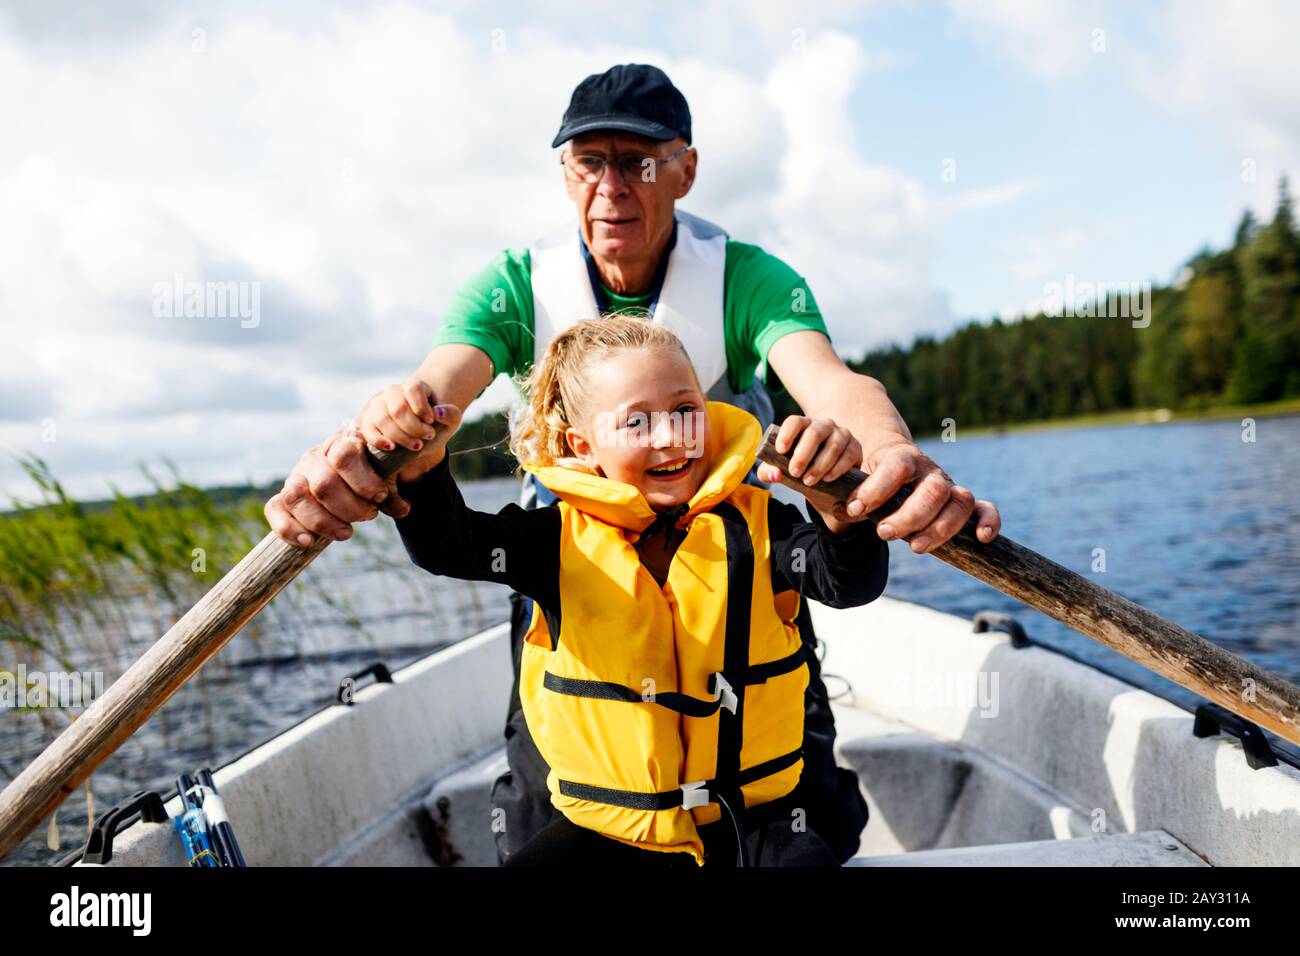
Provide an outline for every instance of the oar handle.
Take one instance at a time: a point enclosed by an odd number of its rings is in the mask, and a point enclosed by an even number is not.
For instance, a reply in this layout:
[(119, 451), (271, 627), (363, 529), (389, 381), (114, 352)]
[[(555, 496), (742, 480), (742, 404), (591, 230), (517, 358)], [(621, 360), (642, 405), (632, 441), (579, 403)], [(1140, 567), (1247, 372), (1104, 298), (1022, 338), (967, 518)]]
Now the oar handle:
[[(1150, 669), (1295, 743), (1300, 745), (1300, 689), (1278, 677), (1001, 535), (984, 544), (975, 535), (976, 522), (973, 517), (957, 534), (928, 553)], [(780, 483), (808, 497), (817, 506), (850, 521), (844, 503), (868, 475), (855, 468), (834, 480), (808, 486), (788, 475), (789, 457), (775, 450), (779, 426), (771, 424), (757, 453), (758, 459), (780, 469)], [(913, 489), (907, 484), (885, 504), (869, 513), (868, 519), (875, 523), (896, 511)]]
[[(372, 467), (380, 477), (387, 479), (417, 459), (422, 452), (414, 451), (400, 446), (391, 451), (379, 449), (367, 442), (366, 450), (368, 459)], [(435, 423), (435, 429), (440, 429), (445, 426)]]
[[(311, 546), (298, 547), (270, 532), (234, 567), (129, 668), (0, 793), (0, 859), (4, 858), (45, 818), (92, 773), (281, 590), (328, 546), (332, 539), (322, 534)], [(420, 453), (400, 447), (388, 452), (368, 445), (368, 456), (376, 472), (386, 479), (416, 459)]]

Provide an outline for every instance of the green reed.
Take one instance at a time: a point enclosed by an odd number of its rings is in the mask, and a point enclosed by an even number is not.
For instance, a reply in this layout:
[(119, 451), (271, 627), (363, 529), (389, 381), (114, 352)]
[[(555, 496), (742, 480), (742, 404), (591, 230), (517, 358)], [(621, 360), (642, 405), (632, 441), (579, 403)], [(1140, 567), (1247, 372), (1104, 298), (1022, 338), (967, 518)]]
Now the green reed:
[[(202, 489), (184, 480), (170, 461), (155, 469), (141, 465), (148, 493), (131, 496), (110, 485), (108, 500), (80, 501), (71, 496), (41, 457), (26, 455), (18, 460), (33, 490), (0, 514), (0, 673), (15, 676), (22, 661), (28, 670), (102, 671), (108, 685), (221, 579), (268, 531), (262, 509), (269, 489)], [(331, 557), (345, 569), (341, 574), (311, 570), (295, 579), (241, 634), (275, 655), (302, 655), (308, 644), (342, 625), (357, 643), (378, 647), (348, 591), (356, 572), (382, 571), (385, 586), (410, 589), (409, 604), (427, 606), (431, 621), (443, 616), (428, 581), (383, 534), (358, 533), (350, 547)], [(161, 708), (150, 720), (168, 749), (184, 738), (212, 735), (213, 704), (208, 699), (209, 674), (240, 674), (221, 654), (203, 667), (173, 705)], [(1, 728), (9, 745), (21, 744), (28, 760), (33, 745), (44, 746), (76, 718), (75, 709), (54, 704), (10, 710), (15, 722)], [(62, 839), (77, 837), (64, 812), (62, 821), (51, 820), (46, 840), (54, 850)], [(0, 749), (0, 787), (21, 770), (19, 756)], [(93, 820), (91, 779), (86, 781), (85, 822)]]
[[(21, 658), (32, 668), (43, 660), (63, 670), (104, 669), (113, 677), (128, 665), (141, 641), (156, 640), (267, 533), (262, 511), (264, 496), (251, 488), (239, 493), (209, 492), (183, 480), (172, 463), (166, 461), (167, 480), (141, 465), (150, 493), (131, 497), (112, 486), (110, 500), (84, 503), (71, 497), (43, 460), (30, 454), (18, 460), (35, 491), (27, 500), (12, 499), (12, 510), (0, 516), (0, 668), (12, 671), (12, 662)], [(335, 593), (308, 574), (287, 588), (285, 606), (300, 606), (305, 594), (336, 613), (338, 620), (371, 641), (346, 595)], [(245, 633), (258, 642), (264, 634), (256, 618)]]

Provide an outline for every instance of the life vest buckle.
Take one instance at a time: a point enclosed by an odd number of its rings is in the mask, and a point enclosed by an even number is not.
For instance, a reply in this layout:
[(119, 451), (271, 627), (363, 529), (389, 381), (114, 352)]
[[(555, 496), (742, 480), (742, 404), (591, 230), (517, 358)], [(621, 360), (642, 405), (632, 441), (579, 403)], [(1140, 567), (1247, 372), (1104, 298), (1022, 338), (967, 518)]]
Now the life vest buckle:
[(738, 699), (730, 684), (721, 672), (716, 672), (712, 677), (714, 692), (713, 700), (721, 700), (721, 706), (735, 715), (738, 707)]
[(682, 802), (683, 809), (690, 809), (705, 806), (711, 802), (710, 793), (705, 787), (706, 781), (702, 780), (681, 784), (681, 790), (683, 791)]

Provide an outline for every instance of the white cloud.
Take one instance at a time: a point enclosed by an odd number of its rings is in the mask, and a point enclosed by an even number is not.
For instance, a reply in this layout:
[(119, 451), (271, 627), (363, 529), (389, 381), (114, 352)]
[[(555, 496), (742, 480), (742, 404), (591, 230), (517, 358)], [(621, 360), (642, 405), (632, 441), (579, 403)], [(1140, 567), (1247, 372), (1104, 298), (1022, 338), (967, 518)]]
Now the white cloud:
[(1296, 37), (1300, 35), (1300, 5), (1286, 0), (1259, 0), (1250, 3), (1210, 2), (1206, 0), (1173, 0), (1155, 22), (1157, 34), (1165, 39), (1163, 54), (1133, 59), (1132, 69), (1136, 87), (1161, 108), (1173, 114), (1201, 117), (1212, 132), (1212, 144), (1243, 177), (1247, 200), (1260, 214), (1272, 215), (1280, 173), (1300, 174), (1300, 59), (1296, 53)]
[(787, 145), (781, 164), (782, 184), (772, 203), (775, 235), (770, 248), (807, 276), (839, 350), (857, 354), (867, 347), (910, 338), (952, 324), (945, 299), (931, 287), (929, 272), (937, 210), (916, 179), (862, 158), (848, 113), (848, 101), (865, 69), (864, 51), (855, 37), (827, 32), (810, 42), (803, 52), (785, 57), (767, 79), (766, 94), (780, 112)]
[[(557, 27), (511, 26), (507, 51), (494, 55), (489, 33), (407, 4), (330, 9), (291, 20), (248, 5), (202, 19), (202, 49), (193, 46), (196, 22), (163, 6), (105, 42), (47, 29), (32, 5), (19, 31), (0, 32), (0, 106), (11, 134), (0, 145), (0, 316), (7, 346), (0, 353), (7, 408), (0, 416), (0, 449), (46, 454), (75, 492), (103, 493), (108, 478), (138, 487), (131, 463), (170, 454), (198, 482), (264, 480), (283, 471), (381, 384), (408, 375), (424, 355), (450, 291), (504, 246), (526, 242), (571, 216), (548, 145), (575, 80), (615, 62), (656, 61), (683, 87), (695, 113), (702, 177), (686, 208), (724, 223), (735, 237), (763, 243), (809, 277), (838, 344), (849, 351), (939, 327), (951, 319), (928, 277), (932, 229), (943, 214), (913, 178), (863, 160), (851, 133), (849, 94), (890, 60), (851, 37), (810, 28), (802, 48), (785, 50), (772, 73), (718, 64), (709, 54), (672, 56), (646, 47), (579, 42)], [(256, 328), (241, 328), (238, 319), (157, 318), (150, 309), (153, 288), (179, 274), (187, 280), (258, 282), (262, 315)], [(776, 44), (788, 26), (769, 8), (757, 30)], [(0, 490), (28, 487), (9, 460), (0, 460)], [(483, 410), (511, 395), (498, 379)], [(39, 424), (50, 417), (58, 440), (42, 444)]]
[(1021, 281), (1046, 281), (1058, 279), (1071, 269), (1071, 264), (1079, 252), (1097, 240), (1092, 230), (1079, 225), (1065, 225), (1053, 231), (1026, 236), (1012, 243), (1007, 269), (1012, 276)]
[(941, 201), (941, 207), (952, 214), (972, 210), (982, 210), (1013, 203), (1025, 196), (1042, 189), (1045, 184), (1042, 179), (1034, 177), (1015, 180), (979, 189), (968, 190), (956, 194)]
[[(380, 383), (408, 374), (424, 354), (450, 289), (504, 243), (529, 238), (566, 211), (546, 145), (571, 78), (572, 50), (564, 70), (521, 54), (492, 59), (445, 18), (396, 5), (372, 15), (333, 14), (288, 25), (250, 13), (205, 21), (204, 50), (194, 52), (189, 20), (171, 15), (117, 47), (80, 43), (36, 48), (0, 33), (0, 102), (11, 128), (24, 132), (0, 147), (0, 219), (17, 227), (0, 232), (0, 300), (8, 347), (0, 353), (0, 376), (11, 382), (21, 371), (50, 386), (35, 404), (58, 424), (60, 460), (98, 486), (106, 460), (89, 435), (120, 435), (125, 461), (178, 451), (180, 461), (212, 462), (177, 424), (176, 411), (203, 408), (208, 432), (248, 439), (246, 408), (258, 408), (285, 433), (251, 454), (259, 478), (287, 469), (312, 434), (333, 426)], [(238, 320), (157, 318), (151, 312), (152, 289), (178, 273), (191, 280), (257, 282), (264, 314), (256, 328), (240, 328)], [(222, 455), (200, 481), (245, 478), (239, 456)], [(0, 432), (9, 449), (29, 447), (35, 425)], [(299, 403), (308, 408), (313, 427), (287, 413)]]
[(1053, 80), (1079, 73), (1087, 67), (1099, 41), (1108, 49), (1110, 44), (1105, 6), (1100, 0), (950, 0), (949, 6), (959, 26), (968, 30), (1002, 55), (1020, 63), (1039, 76)]

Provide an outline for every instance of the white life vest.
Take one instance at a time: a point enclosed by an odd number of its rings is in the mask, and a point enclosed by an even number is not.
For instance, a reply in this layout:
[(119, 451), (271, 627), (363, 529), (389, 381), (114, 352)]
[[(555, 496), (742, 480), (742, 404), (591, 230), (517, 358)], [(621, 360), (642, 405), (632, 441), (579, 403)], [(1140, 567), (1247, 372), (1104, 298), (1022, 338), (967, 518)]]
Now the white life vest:
[[(667, 327), (681, 340), (707, 393), (720, 381), (727, 390), (723, 298), (727, 235), (722, 228), (685, 212), (676, 211), (677, 237), (651, 320)], [(534, 306), (534, 361), (540, 361), (554, 337), (577, 321), (599, 317), (580, 237), (573, 229), (549, 241), (536, 244), (530, 251), (531, 283)]]

